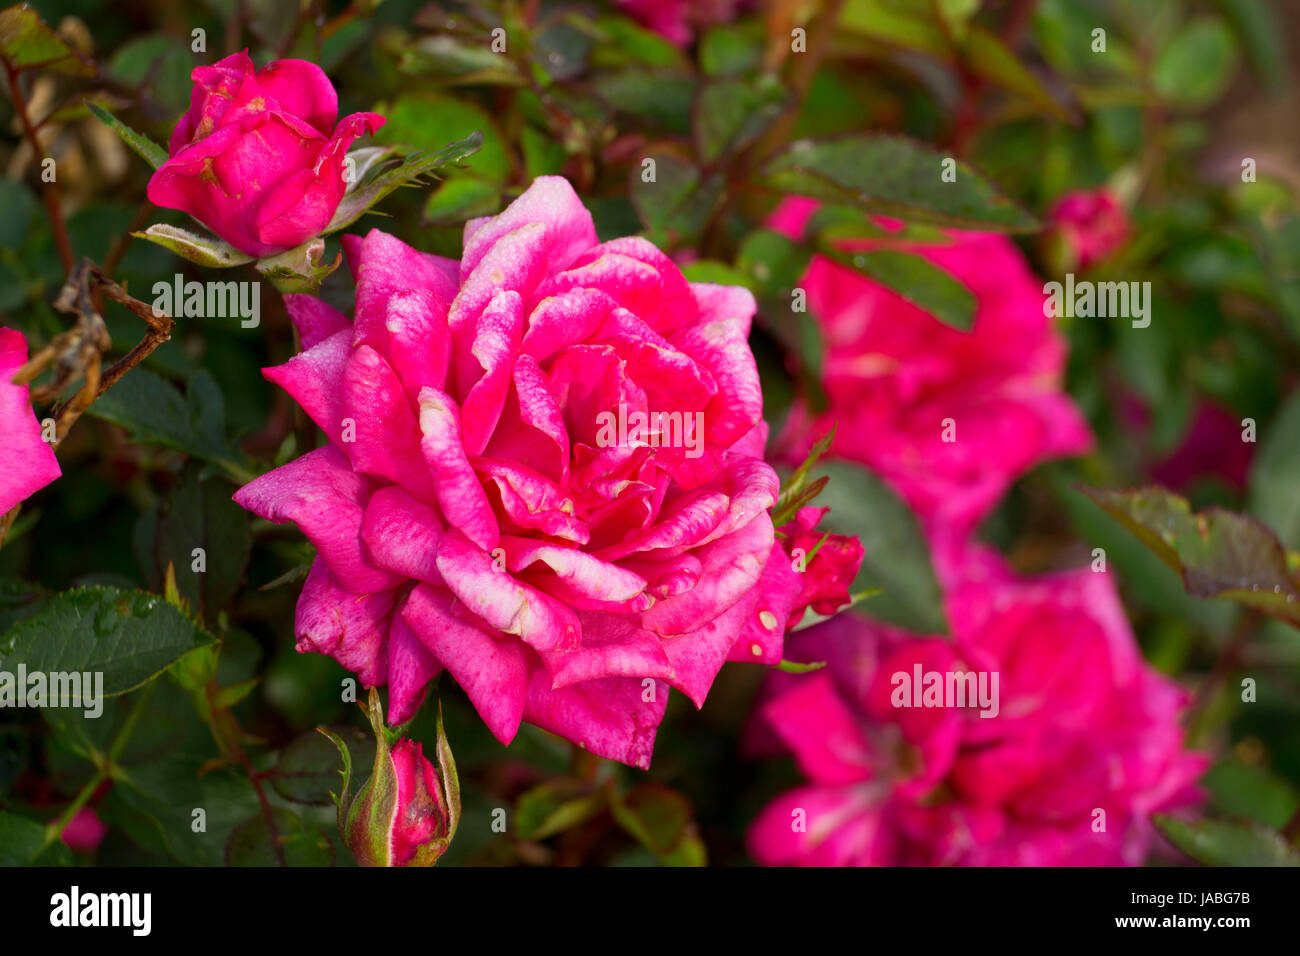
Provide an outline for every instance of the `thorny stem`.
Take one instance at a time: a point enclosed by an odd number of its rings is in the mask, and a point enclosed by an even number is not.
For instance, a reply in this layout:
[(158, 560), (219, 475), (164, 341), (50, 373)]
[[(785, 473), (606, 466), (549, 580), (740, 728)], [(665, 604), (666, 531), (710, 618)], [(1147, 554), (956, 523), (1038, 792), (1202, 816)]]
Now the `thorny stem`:
[[(47, 210), (56, 247), (65, 269), (69, 273), (73, 270), (76, 260), (62, 212), (60, 191), (56, 180), (42, 183), (41, 195)], [(45, 155), (36, 131), (29, 117), (26, 100), (21, 89), (18, 71), (6, 64), (10, 96), (24, 133), (38, 162)]]

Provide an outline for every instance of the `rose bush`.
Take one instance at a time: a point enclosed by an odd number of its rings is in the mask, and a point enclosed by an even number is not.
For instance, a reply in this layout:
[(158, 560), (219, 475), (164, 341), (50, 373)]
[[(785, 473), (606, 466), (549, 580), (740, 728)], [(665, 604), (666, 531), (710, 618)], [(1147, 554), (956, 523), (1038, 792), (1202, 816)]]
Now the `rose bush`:
[[(370, 685), (389, 684), (391, 722), (403, 722), (417, 709), (429, 680), (444, 667), (460, 682), (494, 735), (508, 743), (525, 719), (597, 753), (644, 768), (666, 703), (667, 682), (700, 706), (727, 656), (775, 663), (800, 580), (785, 564), (782, 591), (756, 587), (777, 547), (768, 510), (776, 501), (777, 475), (762, 459), (765, 433), (756, 367), (746, 341), (755, 303), (745, 289), (687, 282), (668, 258), (642, 238), (598, 241), (589, 214), (565, 179), (544, 176), (498, 216), (468, 222), (460, 263), (419, 252), (381, 231), (344, 240), (358, 288), (353, 322), (314, 297), (287, 298), (305, 350), (266, 376), (289, 391), (330, 439), (329, 444), (244, 486), (235, 499), (270, 521), (295, 521), (319, 551), (298, 605), (298, 649), (330, 654)], [(702, 416), (699, 448), (668, 444), (667, 432), (610, 445), (601, 440), (602, 415), (637, 412)]]
[[(751, 852), (765, 864), (862, 865), (1140, 865), (1153, 844), (1149, 814), (1193, 804), (1206, 758), (1185, 750), (1179, 719), (1190, 698), (1180, 687), (1144, 663), (1108, 574), (1084, 569), (1033, 578), (1018, 577), (992, 550), (949, 548), (940, 561), (953, 640), (921, 636), (847, 614), (789, 637), (786, 652), (793, 660), (829, 662), (825, 670), (802, 676), (773, 673), (759, 717), (793, 754), (809, 783), (781, 796), (762, 812), (749, 833)], [(972, 701), (963, 709), (947, 699), (918, 709), (896, 706), (897, 674), (922, 672), (998, 674), (997, 697), (986, 718)]]
[(357, 137), (381, 128), (386, 119), (374, 113), (355, 113), (337, 122), (337, 94), (322, 70), (310, 61), (279, 59), (256, 71), (246, 51), (194, 69), (191, 108), (174, 128), (169, 145), (170, 158), (155, 172), (148, 186), (148, 199), (156, 205), (189, 213), (236, 249), (259, 259), (291, 249), (321, 233), (331, 220), (346, 189), (344, 170), (347, 150)]

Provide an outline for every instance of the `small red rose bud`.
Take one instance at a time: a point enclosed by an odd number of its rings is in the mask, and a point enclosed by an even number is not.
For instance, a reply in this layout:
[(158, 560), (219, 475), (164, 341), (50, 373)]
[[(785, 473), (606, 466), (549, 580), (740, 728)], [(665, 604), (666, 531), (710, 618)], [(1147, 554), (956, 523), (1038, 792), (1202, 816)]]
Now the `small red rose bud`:
[(391, 745), (377, 691), (371, 690), (370, 718), (378, 743), (371, 777), (349, 802), (346, 797), (350, 780), (350, 760), (343, 742), (327, 732), (344, 755), (344, 798), (338, 801), (340, 833), (360, 866), (432, 866), (443, 855), (455, 834), (460, 814), (459, 784), (453, 757), (447, 742), (439, 709), (436, 752), (438, 768), (423, 756), (421, 743), (404, 738)]

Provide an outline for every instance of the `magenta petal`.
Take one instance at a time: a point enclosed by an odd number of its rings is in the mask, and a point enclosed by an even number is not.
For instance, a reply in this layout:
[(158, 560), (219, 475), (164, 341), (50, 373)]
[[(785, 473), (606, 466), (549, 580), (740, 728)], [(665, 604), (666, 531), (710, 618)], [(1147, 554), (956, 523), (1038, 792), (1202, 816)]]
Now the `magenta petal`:
[(387, 317), (389, 300), (399, 292), (427, 290), (443, 302), (451, 302), (457, 294), (459, 286), (458, 264), (454, 261), (418, 251), (395, 237), (373, 228), (363, 239), (345, 235), (343, 245), (356, 280), (355, 344), (370, 344), (382, 353), (388, 353)]
[(420, 444), (421, 450), (436, 483), (437, 500), (449, 524), (461, 530), (471, 541), (487, 551), (496, 548), (499, 538), (499, 528), (478, 478), (467, 460), (461, 436), (459, 408), (451, 397), (436, 389), (424, 388), (419, 395), (420, 408), (419, 423), (423, 437)]
[(416, 418), (395, 372), (385, 359), (369, 345), (361, 345), (354, 349), (344, 371), (341, 384), (344, 417), (350, 428), (343, 433), (340, 445), (356, 470), (385, 478), (404, 487), (415, 497), (428, 503), (436, 500), (438, 493), (420, 450)]
[(297, 293), (283, 294), (282, 299), (290, 318), (298, 332), (303, 350), (307, 350), (333, 335), (351, 328), (351, 321), (345, 315), (315, 296)]
[(462, 279), (474, 272), (487, 253), (501, 237), (521, 226), (533, 223), (543, 223), (546, 231), (546, 254), (552, 271), (563, 269), (579, 255), (598, 242), (591, 216), (566, 179), (554, 176), (543, 176), (535, 179), (528, 189), (497, 216), (472, 221), (466, 225), (461, 272)]
[(347, 117), (339, 124), (332, 137), (319, 153), (313, 166), (301, 170), (284, 180), (269, 192), (256, 213), (254, 224), (258, 238), (267, 245), (292, 248), (324, 232), (333, 218), (347, 187), (344, 167), (347, 149), (359, 136), (375, 131), (385, 123), (384, 117), (371, 113), (358, 113)]
[(396, 595), (394, 591), (386, 590), (360, 595), (343, 589), (324, 561), (318, 558), (312, 565), (297, 605), (295, 624), (298, 652), (326, 654), (356, 673), (364, 687), (382, 685), (387, 674), (385, 640)]
[(620, 602), (629, 600), (643, 593), (647, 582), (637, 574), (572, 547), (566, 547), (520, 537), (502, 536), (501, 545), (506, 553), (506, 565), (511, 572), (520, 571), (539, 564), (550, 569), (563, 581), (576, 592), (597, 601)]
[(582, 633), (575, 614), (560, 602), (515, 579), (490, 555), (471, 542), (453, 526), (445, 534), (440, 545), (437, 560), (438, 569), (447, 585), (469, 611), (504, 633), (517, 635), (537, 650), (564, 650), (577, 647)]
[(441, 671), (442, 666), (408, 626), (402, 613), (393, 613), (391, 617), (387, 646), (388, 660), (389, 707), (386, 719), (388, 724), (397, 725), (409, 720), (423, 703), (428, 682)]
[(581, 611), (579, 615), (583, 633), (582, 645), (578, 649), (566, 652), (543, 652), (541, 656), (556, 689), (588, 681), (614, 677), (626, 677), (641, 680), (652, 677), (672, 682), (676, 675), (659, 637), (637, 626), (635, 618), (624, 615)]
[(391, 588), (401, 582), (398, 577), (371, 564), (363, 551), (360, 530), (368, 490), (366, 479), (352, 470), (346, 458), (331, 445), (315, 450), (250, 482), (235, 493), (234, 500), (242, 507), (276, 523), (293, 521), (313, 543), (339, 583), (357, 593), (366, 594)]
[(408, 597), (403, 613), (406, 622), (421, 641), (447, 669), (465, 691), (491, 732), (504, 744), (509, 744), (514, 737), (522, 718), (529, 685), (529, 666), (526, 650), (515, 641), (498, 639), (487, 632), (455, 616), (450, 610), (454, 599), (446, 592), (422, 584), (417, 586)]
[(691, 286), (700, 308), (700, 323), (673, 336), (673, 344), (692, 357), (711, 373), (718, 386), (718, 392), (705, 410), (706, 434), (710, 442), (726, 447), (744, 436), (762, 418), (762, 396), (754, 357), (748, 345), (748, 336), (756, 305), (751, 293), (744, 288), (696, 283)]
[(329, 80), (319, 66), (308, 61), (297, 59), (285, 59), (271, 62), (256, 73), (256, 81), (261, 90), (275, 99), (284, 111), (303, 119), (325, 136), (329, 136), (335, 127), (338, 110), (337, 94)]
[[(471, 350), (472, 360), (481, 369), (463, 399), (461, 415), (466, 455), (478, 456), (483, 453), (499, 420), (512, 379), (513, 364), (518, 353), (523, 323), (523, 305), (518, 293), (507, 291), (495, 295), (480, 317)], [(468, 369), (458, 369), (458, 386), (465, 388)]]
[(390, 337), (389, 360), (396, 371), (413, 406), (418, 404), (419, 390), (424, 387), (445, 389), (450, 359), (451, 344), (446, 318), (446, 309), (442, 300), (429, 290), (414, 290), (395, 294), (389, 301), (385, 325)]
[(0, 472), (0, 515), (4, 514), (30, 495), (59, 477), (61, 473), (54, 451), (41, 437), (41, 428), (33, 413), (27, 385), (14, 385), (11, 380), (14, 374), (27, 360), (27, 344), (21, 333), (9, 328), (0, 328), (0, 431), (3, 435), (0, 444), (4, 465)]
[(378, 566), (401, 576), (438, 585), (443, 583), (436, 564), (436, 556), (444, 525), (434, 508), (416, 500), (400, 486), (392, 485), (380, 489), (373, 494), (366, 507), (361, 528), (361, 536), (370, 559)]
[(547, 672), (539, 670), (533, 674), (524, 718), (529, 722), (572, 741), (586, 751), (645, 770), (650, 765), (657, 728), (663, 717), (669, 690), (662, 681), (615, 678), (588, 681), (559, 689), (551, 689)]
[(792, 690), (767, 703), (762, 710), (763, 716), (795, 755), (801, 769), (808, 778), (816, 782), (830, 784), (850, 783), (867, 779), (872, 775), (873, 762), (869, 742), (862, 732), (860, 717), (849, 710), (840, 697), (829, 674), (817, 672), (803, 677)]
[(352, 352), (350, 327), (346, 327), (302, 351), (282, 365), (262, 369), (263, 377), (285, 389), (334, 444), (340, 445), (344, 417), (343, 396), (339, 385)]

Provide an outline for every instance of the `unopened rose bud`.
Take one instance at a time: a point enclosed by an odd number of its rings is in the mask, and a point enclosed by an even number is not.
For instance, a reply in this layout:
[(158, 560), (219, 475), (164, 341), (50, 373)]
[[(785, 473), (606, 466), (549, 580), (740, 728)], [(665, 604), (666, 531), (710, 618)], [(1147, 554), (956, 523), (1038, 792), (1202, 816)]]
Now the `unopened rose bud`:
[[(340, 801), (339, 822), (343, 838), (360, 866), (432, 866), (444, 854), (456, 832), (460, 813), (459, 785), (454, 761), (444, 733), (440, 710), (438, 719), (437, 768), (423, 755), (421, 743), (403, 738), (390, 747), (377, 692), (371, 690), (370, 715), (378, 746), (371, 776), (350, 802), (345, 797)], [(344, 790), (347, 794), (350, 768), (345, 752)], [(339, 739), (333, 738), (343, 752), (346, 748)]]

